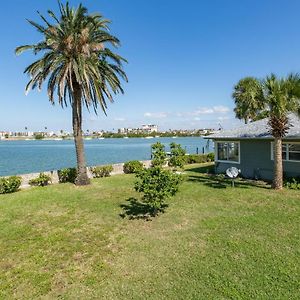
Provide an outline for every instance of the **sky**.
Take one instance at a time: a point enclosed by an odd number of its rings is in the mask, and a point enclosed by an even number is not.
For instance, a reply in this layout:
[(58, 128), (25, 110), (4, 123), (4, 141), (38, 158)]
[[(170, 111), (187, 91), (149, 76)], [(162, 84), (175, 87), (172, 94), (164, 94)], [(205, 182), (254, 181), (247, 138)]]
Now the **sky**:
[[(246, 76), (264, 77), (272, 72), (280, 76), (284, 76), (291, 72), (300, 72), (300, 30), (299, 21), (300, 1), (254, 0), (187, 0), (183, 1), (175, 0), (85, 0), (81, 1), (71, 0), (70, 4), (76, 6), (81, 2), (88, 8), (89, 12), (99, 12), (112, 21), (111, 32), (121, 40), (121, 47), (116, 51), (129, 61), (124, 67), (130, 82), (122, 84), (126, 94), (116, 96), (113, 104), (109, 105), (106, 117), (100, 110), (98, 115), (84, 111), (84, 130), (111, 130), (123, 127), (137, 127), (143, 124), (157, 124), (161, 130), (175, 129), (218, 128), (220, 123), (223, 128), (230, 128), (240, 124), (234, 117), (233, 110), (232, 89), (238, 80)], [(50, 130), (71, 130), (71, 108), (63, 109), (59, 105), (52, 106), (48, 101), (45, 85), (41, 92), (32, 91), (26, 96), (24, 90), (29, 77), (22, 72), (36, 57), (28, 53), (16, 57), (14, 50), (16, 46), (38, 42), (42, 37), (26, 22), (26, 18), (39, 22), (37, 10), (46, 15), (47, 9), (58, 10), (57, 0), (11, 0), (1, 2), (0, 23), (1, 42), (0, 53), (0, 130), (23, 131), (25, 126), (32, 131), (43, 130), (45, 126)]]

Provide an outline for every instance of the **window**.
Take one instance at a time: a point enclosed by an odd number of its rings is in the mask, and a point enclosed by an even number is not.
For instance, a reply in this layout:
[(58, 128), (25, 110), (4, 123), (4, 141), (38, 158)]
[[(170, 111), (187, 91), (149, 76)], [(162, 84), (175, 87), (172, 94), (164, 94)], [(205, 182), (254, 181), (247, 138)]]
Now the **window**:
[[(285, 161), (299, 161), (300, 163), (300, 143), (282, 143), (282, 159)], [(271, 159), (274, 160), (274, 144), (272, 141), (271, 146)]]
[(239, 142), (216, 142), (216, 161), (227, 162), (234, 163), (238, 163), (240, 162), (239, 151)]

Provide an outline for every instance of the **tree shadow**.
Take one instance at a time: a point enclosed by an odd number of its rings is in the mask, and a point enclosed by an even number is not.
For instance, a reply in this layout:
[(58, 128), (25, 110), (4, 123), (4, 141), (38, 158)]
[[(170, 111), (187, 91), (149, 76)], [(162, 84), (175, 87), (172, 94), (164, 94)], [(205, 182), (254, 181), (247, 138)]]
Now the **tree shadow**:
[(192, 172), (204, 174), (214, 174), (215, 172), (215, 170), (214, 165), (205, 165), (207, 166), (203, 166), (190, 168), (185, 169), (185, 172)]
[(159, 213), (164, 213), (165, 209), (169, 206), (165, 203), (160, 210), (156, 211), (154, 208), (147, 204), (142, 203), (135, 198), (132, 197), (126, 200), (127, 204), (121, 204), (120, 206), (124, 212), (120, 214), (120, 217), (124, 218), (128, 217), (131, 220), (137, 220), (141, 219), (144, 220), (149, 221), (153, 218)]
[[(195, 182), (199, 182), (203, 184), (212, 188), (220, 189), (233, 188), (233, 186), (232, 179), (228, 178), (227, 178), (223, 175), (218, 175), (210, 174), (204, 175), (189, 175), (188, 180), (189, 181)], [(240, 188), (247, 189), (253, 187), (261, 188), (266, 189), (270, 189), (270, 185), (266, 182), (262, 181), (258, 181), (247, 179), (242, 178), (238, 178), (234, 180), (234, 188)]]

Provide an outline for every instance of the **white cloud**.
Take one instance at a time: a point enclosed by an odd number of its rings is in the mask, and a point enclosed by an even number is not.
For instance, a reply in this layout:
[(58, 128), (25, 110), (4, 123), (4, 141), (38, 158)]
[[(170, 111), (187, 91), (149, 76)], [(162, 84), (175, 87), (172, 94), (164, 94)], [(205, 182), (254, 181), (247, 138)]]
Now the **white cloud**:
[(159, 119), (164, 118), (166, 118), (168, 115), (168, 113), (164, 112), (156, 112), (152, 113), (150, 112), (146, 112), (145, 114), (144, 112), (144, 117), (153, 118)]
[(202, 115), (224, 114), (227, 114), (231, 110), (229, 107), (220, 105), (219, 106), (207, 107), (200, 107), (193, 111), (188, 112), (184, 112), (176, 113), (176, 116), (179, 117), (189, 117), (194, 116), (196, 117)]
[(192, 115), (196, 115), (209, 114), (213, 114), (214, 112), (215, 111), (211, 108), (206, 107), (202, 107), (196, 110), (197, 111), (192, 112)]
[(195, 121), (199, 121), (202, 120), (198, 117), (195, 117), (194, 119)]
[(230, 108), (225, 106), (219, 105), (221, 106), (215, 106), (213, 107), (213, 111), (216, 113), (226, 113), (230, 111)]
[(218, 120), (222, 121), (232, 119), (228, 116), (222, 116), (218, 117)]

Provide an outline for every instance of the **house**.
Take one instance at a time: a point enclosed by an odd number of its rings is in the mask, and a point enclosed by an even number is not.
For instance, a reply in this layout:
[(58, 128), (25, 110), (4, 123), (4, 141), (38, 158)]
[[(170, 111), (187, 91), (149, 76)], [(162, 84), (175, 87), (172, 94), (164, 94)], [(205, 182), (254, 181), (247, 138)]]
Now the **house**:
[[(216, 173), (225, 173), (226, 169), (233, 166), (241, 170), (241, 177), (270, 180), (273, 180), (274, 160), (274, 155), (273, 138), (269, 131), (268, 119), (264, 119), (230, 130), (222, 130), (212, 135), (205, 137), (214, 140), (215, 158), (215, 169)], [(283, 140), (282, 150), (283, 158), (283, 169), (285, 177), (300, 177), (300, 118), (293, 113), (288, 115), (291, 126), (286, 136)]]

